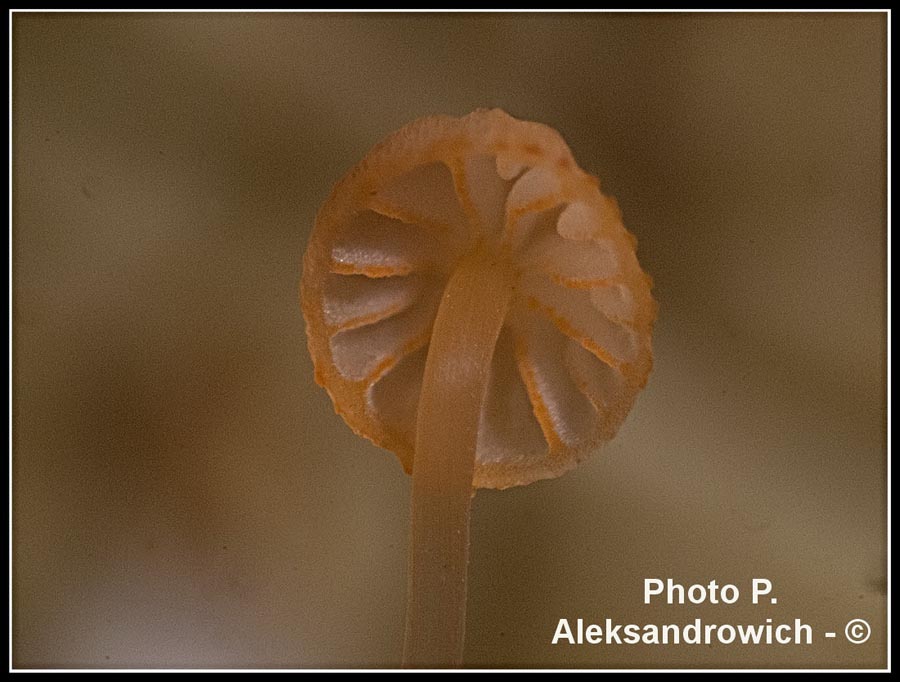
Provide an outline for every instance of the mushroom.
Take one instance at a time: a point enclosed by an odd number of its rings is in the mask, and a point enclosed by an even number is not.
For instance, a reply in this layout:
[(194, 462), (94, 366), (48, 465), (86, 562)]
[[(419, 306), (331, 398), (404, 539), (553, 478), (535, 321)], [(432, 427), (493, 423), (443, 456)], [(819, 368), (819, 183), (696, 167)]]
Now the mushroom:
[(304, 260), (301, 297), (316, 380), (330, 393), (335, 409), (356, 433), (395, 453), (412, 480), (412, 520), (404, 667), (454, 667), (462, 664), (471, 499), (476, 488), (505, 488), (561, 475), (616, 433), (649, 375), (652, 363), (651, 334), (656, 312), (650, 281), (636, 260), (634, 238), (624, 229), (616, 202), (600, 193), (598, 180), (579, 169), (562, 137), (546, 125), (518, 120), (497, 109), (479, 110), (461, 118), (434, 116), (413, 121), (380, 143), (337, 184), (320, 210)]

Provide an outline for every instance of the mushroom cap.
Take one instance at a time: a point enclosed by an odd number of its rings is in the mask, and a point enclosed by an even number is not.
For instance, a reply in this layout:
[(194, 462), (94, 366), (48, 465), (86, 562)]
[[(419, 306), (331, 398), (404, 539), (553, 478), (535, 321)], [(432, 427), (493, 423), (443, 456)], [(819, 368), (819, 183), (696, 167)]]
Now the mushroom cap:
[(517, 120), (500, 110), (478, 110), (464, 117), (432, 116), (413, 121), (380, 143), (336, 185), (320, 209), (304, 260), (300, 295), (317, 382), (329, 392), (336, 410), (356, 433), (397, 454), (407, 474), (413, 469), (417, 406), (432, 327), (444, 287), (461, 257), (477, 246), (489, 249), (515, 269), (515, 288), (494, 354), (480, 421), (473, 486), (483, 488), (503, 488), (558, 476), (615, 435), (652, 370), (651, 332), (656, 313), (650, 279), (641, 269), (635, 254), (636, 239), (624, 229), (616, 202), (600, 192), (598, 180), (579, 169), (562, 137), (546, 125)]

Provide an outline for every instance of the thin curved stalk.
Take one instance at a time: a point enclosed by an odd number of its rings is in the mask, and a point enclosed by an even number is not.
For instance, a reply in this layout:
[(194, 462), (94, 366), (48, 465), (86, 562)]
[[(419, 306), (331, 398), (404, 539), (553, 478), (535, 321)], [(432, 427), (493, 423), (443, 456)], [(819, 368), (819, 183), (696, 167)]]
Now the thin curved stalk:
[(461, 665), (464, 641), (470, 512), (475, 456), (480, 415), (490, 373), (491, 360), (512, 292), (513, 276), (506, 266), (483, 248), (478, 248), (462, 260), (446, 286), (433, 329), (418, 410), (415, 460), (413, 465), (412, 516), (407, 617), (403, 667), (449, 668)]

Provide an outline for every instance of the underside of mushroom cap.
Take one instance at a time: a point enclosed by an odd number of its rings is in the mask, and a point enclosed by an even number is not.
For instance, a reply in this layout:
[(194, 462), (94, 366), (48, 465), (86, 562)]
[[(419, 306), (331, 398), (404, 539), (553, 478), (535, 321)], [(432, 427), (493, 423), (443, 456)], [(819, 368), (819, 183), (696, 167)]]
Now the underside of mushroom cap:
[(652, 367), (651, 334), (656, 312), (650, 280), (637, 263), (634, 238), (624, 229), (616, 202), (600, 193), (598, 180), (579, 169), (563, 139), (546, 125), (516, 120), (500, 110), (480, 110), (462, 118), (438, 116), (419, 119), (382, 141), (336, 186), (320, 210), (304, 261), (301, 299), (317, 381), (329, 392), (337, 411), (355, 432), (396, 453), (408, 473), (413, 467), (417, 407), (432, 328), (445, 285), (462, 257), (476, 248), (486, 249), (515, 273), (515, 288), (494, 354), (480, 424), (474, 476), (474, 487), (505, 488), (559, 475), (616, 433)]

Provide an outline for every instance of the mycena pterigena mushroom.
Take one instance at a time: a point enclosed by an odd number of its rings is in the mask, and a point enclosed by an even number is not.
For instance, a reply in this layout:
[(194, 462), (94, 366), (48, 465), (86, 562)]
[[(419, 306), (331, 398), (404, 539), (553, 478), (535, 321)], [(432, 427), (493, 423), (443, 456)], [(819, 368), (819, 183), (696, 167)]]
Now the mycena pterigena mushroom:
[(461, 118), (434, 116), (412, 122), (379, 144), (335, 186), (319, 213), (304, 260), (301, 299), (317, 381), (329, 392), (336, 410), (354, 431), (396, 454), (413, 480), (408, 610), (403, 665), (410, 667), (451, 667), (461, 665), (464, 635), (471, 496), (476, 488), (506, 488), (560, 475), (617, 433), (652, 367), (651, 335), (656, 313), (650, 280), (637, 262), (634, 238), (624, 229), (616, 202), (600, 192), (598, 180), (579, 169), (562, 137), (545, 125), (515, 119), (500, 110), (480, 110)]

